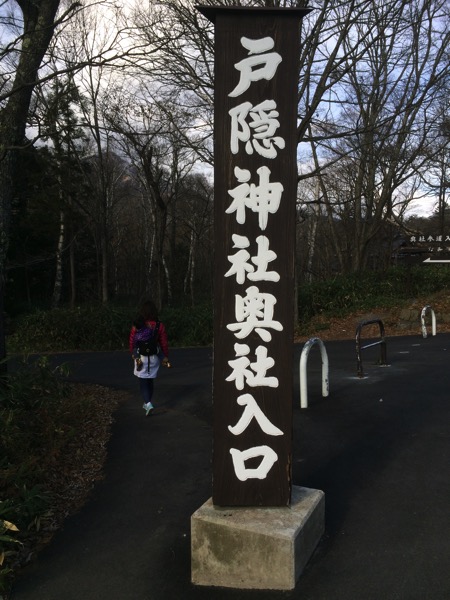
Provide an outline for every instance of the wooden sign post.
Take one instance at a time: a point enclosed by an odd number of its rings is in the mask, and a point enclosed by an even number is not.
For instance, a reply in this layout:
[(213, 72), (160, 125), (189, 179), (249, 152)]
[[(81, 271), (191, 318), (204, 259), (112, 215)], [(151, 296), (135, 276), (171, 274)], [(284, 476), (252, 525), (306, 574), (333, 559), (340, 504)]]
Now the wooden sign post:
[(213, 400), (214, 405), (213, 446), (213, 504), (219, 506), (289, 506), (291, 491), (292, 423), (292, 371), (294, 288), (294, 256), (297, 173), (297, 142), (298, 70), (300, 19), (310, 11), (303, 9), (288, 9), (197, 7), (215, 26), (215, 290)]

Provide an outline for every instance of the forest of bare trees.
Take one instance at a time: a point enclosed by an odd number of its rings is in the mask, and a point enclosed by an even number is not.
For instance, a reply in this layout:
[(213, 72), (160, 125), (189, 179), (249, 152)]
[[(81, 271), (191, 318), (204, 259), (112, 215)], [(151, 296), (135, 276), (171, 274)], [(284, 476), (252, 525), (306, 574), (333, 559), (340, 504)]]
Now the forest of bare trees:
[[(150, 293), (159, 304), (193, 304), (210, 300), (213, 267), (212, 206), (214, 55), (214, 30), (189, 0), (103, 2), (54, 0), (0, 0), (0, 312), (25, 310), (32, 307), (120, 300), (135, 302)], [(408, 215), (421, 198), (428, 198), (427, 207), (436, 207), (440, 229), (444, 231), (447, 204), (449, 140), (450, 13), (448, 0), (303, 0), (294, 4), (313, 9), (303, 22), (298, 114), (298, 196), (297, 263), (299, 283), (337, 273), (388, 267), (398, 239), (408, 231)], [(290, 6), (290, 1), (243, 2), (229, 4)], [(228, 1), (207, 1), (202, 4), (227, 5)], [(4, 355), (4, 340), (0, 340), (0, 357)]]

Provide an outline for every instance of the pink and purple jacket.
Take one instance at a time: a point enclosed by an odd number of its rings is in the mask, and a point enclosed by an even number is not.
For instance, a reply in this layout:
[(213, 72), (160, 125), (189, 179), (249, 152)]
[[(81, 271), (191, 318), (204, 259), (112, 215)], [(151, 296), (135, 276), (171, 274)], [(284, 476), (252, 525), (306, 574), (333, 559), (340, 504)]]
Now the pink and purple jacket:
[[(131, 354), (135, 351), (138, 341), (142, 341), (142, 339), (147, 339), (148, 333), (142, 334), (142, 330), (138, 330), (134, 325), (131, 329), (129, 337), (129, 347)], [(159, 322), (159, 327), (157, 339), (163, 354), (167, 358), (169, 353), (168, 344), (167, 333), (164, 324), (161, 322)], [(146, 327), (154, 329), (156, 325), (156, 321), (146, 321)], [(144, 334), (146, 337), (142, 337)]]

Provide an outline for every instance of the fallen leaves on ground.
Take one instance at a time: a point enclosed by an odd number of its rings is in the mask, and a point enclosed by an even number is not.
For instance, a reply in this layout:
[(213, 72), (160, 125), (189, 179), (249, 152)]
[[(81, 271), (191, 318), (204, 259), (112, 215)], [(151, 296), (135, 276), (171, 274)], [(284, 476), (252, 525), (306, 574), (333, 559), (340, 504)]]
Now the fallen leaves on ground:
[[(325, 315), (318, 315), (311, 320), (305, 330), (296, 336), (295, 341), (300, 344), (313, 337), (318, 337), (324, 341), (355, 339), (357, 326), (363, 320), (381, 319), (383, 323), (386, 337), (394, 336), (415, 335), (422, 336), (420, 314), (424, 306), (430, 305), (437, 316), (444, 315), (450, 315), (450, 296), (447, 290), (428, 297), (416, 298), (400, 306), (375, 308), (370, 311), (358, 311), (344, 317), (336, 317)], [(417, 313), (417, 319), (406, 323), (401, 321), (401, 313), (405, 308)], [(437, 318), (437, 333), (450, 333), (450, 322)], [(379, 336), (379, 325), (371, 325), (364, 329), (364, 337)], [(428, 310), (426, 322), (429, 323), (430, 314)], [(431, 329), (428, 324), (428, 332)]]
[(84, 419), (80, 428), (56, 457), (46, 474), (46, 487), (51, 496), (51, 503), (47, 512), (35, 525), (34, 531), (27, 539), (18, 559), (18, 567), (26, 564), (51, 540), (53, 536), (63, 525), (65, 519), (76, 512), (85, 504), (96, 482), (102, 479), (104, 466), (107, 455), (107, 447), (111, 434), (114, 413), (120, 403), (128, 399), (128, 393), (94, 385), (73, 384), (71, 397), (66, 402), (76, 403), (83, 407)]

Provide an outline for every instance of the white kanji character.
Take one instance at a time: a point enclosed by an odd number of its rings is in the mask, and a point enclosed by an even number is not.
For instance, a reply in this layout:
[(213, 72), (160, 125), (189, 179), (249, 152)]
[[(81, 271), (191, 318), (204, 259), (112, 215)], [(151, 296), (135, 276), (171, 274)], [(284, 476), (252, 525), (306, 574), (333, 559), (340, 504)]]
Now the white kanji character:
[(269, 281), (278, 282), (280, 279), (280, 275), (275, 271), (267, 271), (268, 264), (277, 258), (277, 254), (269, 249), (269, 239), (265, 236), (262, 235), (257, 237), (258, 251), (257, 255), (251, 259), (257, 268), (255, 272), (250, 272), (248, 275), (248, 279), (252, 281)]
[(232, 265), (230, 269), (225, 273), (225, 277), (236, 275), (236, 279), (237, 283), (242, 284), (245, 282), (246, 272), (253, 272), (255, 269), (248, 261), (250, 257), (250, 253), (245, 249), (251, 244), (246, 236), (241, 236), (237, 234), (232, 234), (233, 248), (241, 248), (236, 254), (228, 256), (228, 260)]
[(259, 406), (254, 398), (251, 394), (245, 394), (238, 397), (237, 400), (238, 404), (245, 407), (245, 408), (238, 422), (235, 426), (228, 426), (229, 431), (235, 436), (240, 435), (245, 431), (253, 418), (256, 420), (259, 426), (264, 433), (271, 436), (277, 436), (284, 435), (282, 431), (274, 425), (266, 416)]
[(235, 381), (236, 389), (242, 390), (244, 387), (246, 379), (250, 379), (254, 376), (249, 368), (251, 361), (246, 357), (250, 352), (250, 347), (245, 344), (240, 344), (236, 343), (234, 346), (235, 354), (237, 358), (234, 360), (228, 361), (229, 366), (233, 369), (232, 373), (226, 378), (226, 381)]
[[(275, 451), (266, 445), (254, 447), (243, 451), (233, 448), (232, 447), (229, 451), (232, 457), (234, 470), (237, 477), (240, 481), (245, 481), (248, 479), (265, 479), (273, 464), (278, 460), (278, 456)], [(245, 461), (256, 457), (262, 457), (262, 460), (260, 464), (257, 468), (245, 468)]]
[(234, 234), (232, 235), (233, 247), (241, 249), (236, 254), (228, 256), (228, 260), (232, 265), (230, 269), (225, 273), (225, 277), (236, 275), (236, 279), (237, 283), (241, 284), (245, 282), (246, 277), (252, 281), (269, 281), (278, 282), (281, 276), (275, 271), (267, 271), (268, 264), (277, 258), (277, 254), (269, 249), (269, 239), (264, 236), (260, 236), (256, 239), (258, 246), (258, 254), (250, 259), (257, 267), (256, 272), (254, 267), (247, 262), (251, 256), (249, 252), (245, 250), (250, 244), (249, 239), (245, 236)]
[[(285, 146), (285, 141), (282, 137), (274, 135), (280, 124), (278, 120), (279, 114), (276, 109), (277, 107), (275, 100), (265, 100), (254, 107), (250, 102), (245, 102), (229, 110), (229, 114), (231, 117), (231, 138), (230, 142), (231, 152), (236, 155), (239, 151), (239, 142), (245, 142), (245, 152), (250, 155), (255, 151), (265, 158), (272, 159), (277, 157), (277, 151), (275, 146), (283, 150)], [(250, 123), (247, 123), (247, 117), (250, 117)]]
[(266, 377), (267, 371), (274, 366), (275, 362), (273, 358), (267, 356), (267, 348), (263, 346), (258, 346), (255, 352), (256, 356), (256, 362), (251, 363), (250, 359), (246, 357), (250, 351), (249, 345), (236, 343), (234, 346), (235, 354), (237, 358), (228, 362), (233, 371), (226, 379), (226, 381), (235, 381), (235, 385), (238, 390), (242, 390), (246, 384), (252, 387), (266, 386), (269, 387), (278, 387), (279, 383), (277, 377)]
[(262, 346), (258, 346), (255, 351), (256, 357), (256, 362), (251, 363), (251, 367), (255, 374), (252, 381), (253, 382), (248, 384), (253, 387), (261, 386), (278, 387), (279, 383), (277, 377), (267, 377), (266, 375), (267, 371), (273, 367), (275, 363), (274, 359), (268, 356), (266, 347)]
[(234, 65), (237, 70), (240, 71), (240, 81), (234, 90), (228, 95), (231, 97), (236, 97), (244, 92), (249, 88), (251, 83), (264, 79), (268, 80), (272, 79), (275, 74), (276, 70), (282, 59), (281, 55), (275, 52), (267, 52), (274, 47), (274, 40), (269, 37), (253, 40), (242, 36), (241, 41), (242, 46), (249, 51), (249, 57), (242, 60)]
[(250, 111), (253, 106), (251, 102), (246, 102), (236, 107), (232, 108), (229, 112), (231, 119), (231, 133), (230, 146), (232, 154), (237, 154), (239, 151), (239, 141), (246, 143), (250, 141), (251, 135), (250, 125), (249, 127), (246, 120)]
[(236, 219), (239, 224), (244, 224), (246, 219), (246, 208), (250, 208), (253, 212), (258, 213), (258, 222), (261, 230), (265, 230), (268, 222), (268, 215), (276, 213), (280, 205), (282, 194), (284, 190), (283, 185), (278, 182), (271, 183), (269, 180), (271, 172), (268, 167), (263, 166), (256, 170), (259, 177), (259, 185), (251, 184), (248, 183), (251, 177), (250, 171), (246, 169), (241, 169), (235, 166), (234, 173), (240, 185), (233, 189), (227, 192), (234, 199), (226, 211), (227, 215), (236, 212)]
[(256, 286), (251, 286), (246, 291), (247, 295), (243, 297), (239, 295), (235, 295), (235, 315), (238, 322), (226, 325), (229, 330), (235, 332), (235, 336), (239, 339), (247, 337), (253, 330), (260, 336), (263, 341), (268, 342), (272, 339), (271, 333), (265, 329), (274, 329), (278, 331), (282, 331), (283, 327), (281, 323), (273, 320), (273, 316), (274, 306), (277, 301), (274, 295), (267, 293), (261, 293)]

